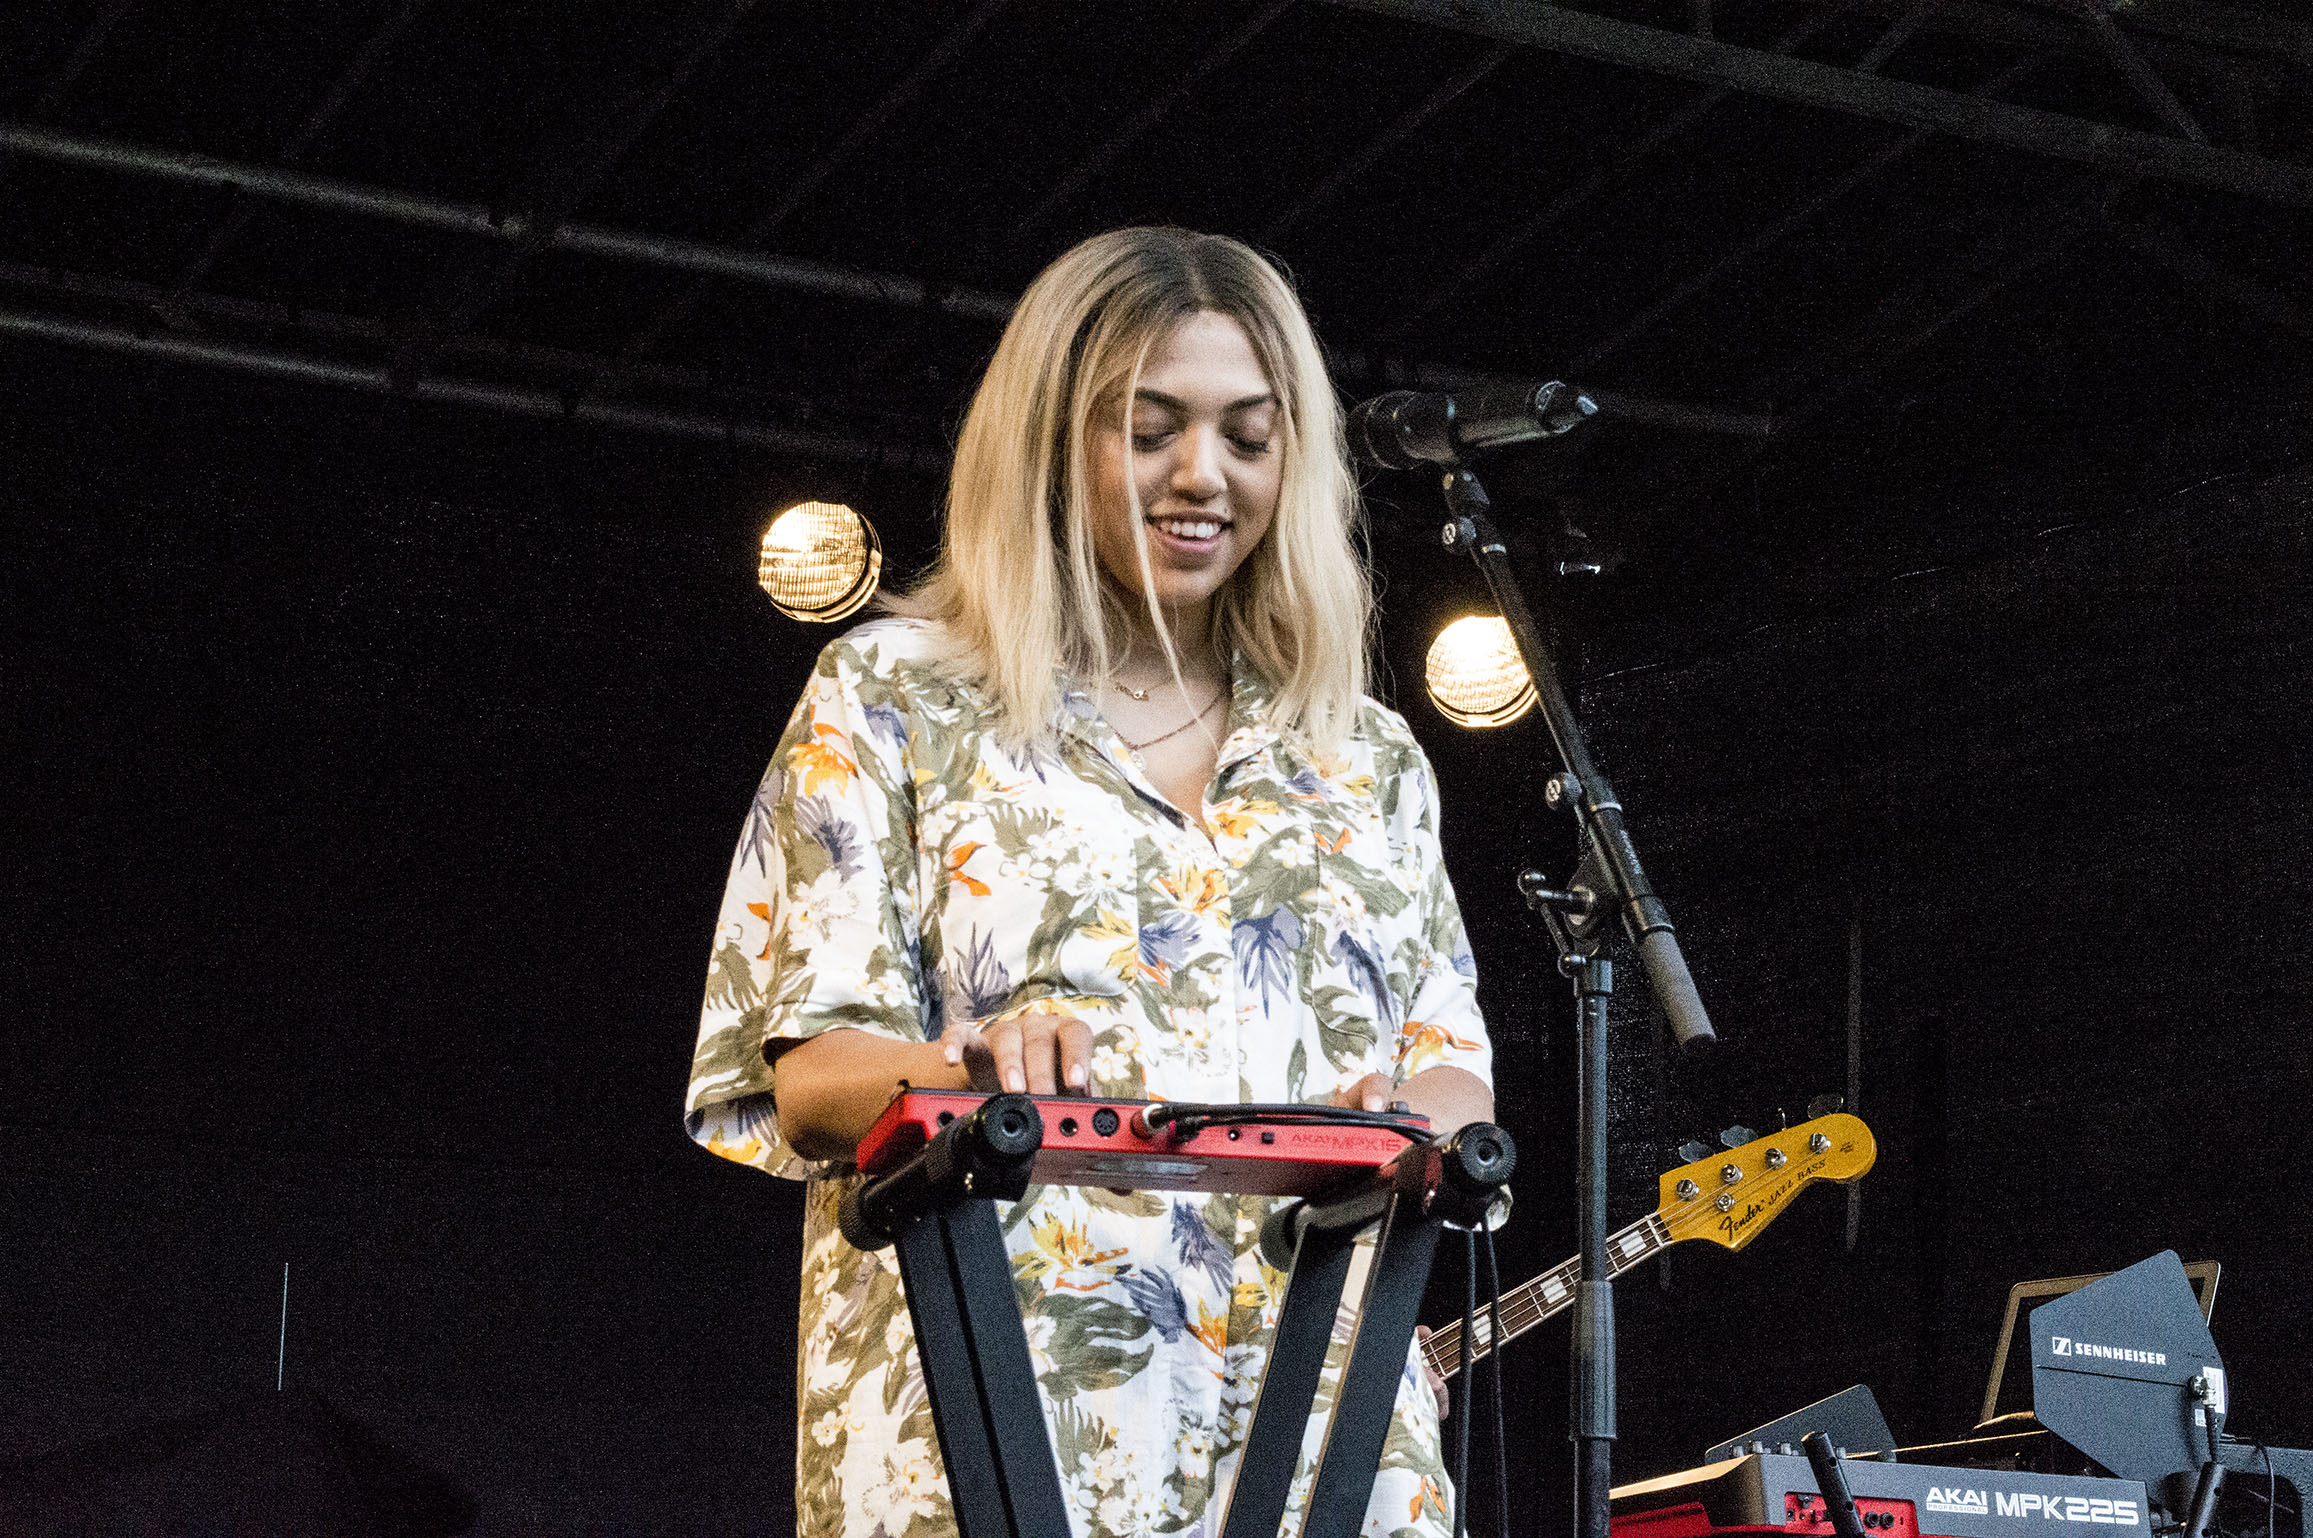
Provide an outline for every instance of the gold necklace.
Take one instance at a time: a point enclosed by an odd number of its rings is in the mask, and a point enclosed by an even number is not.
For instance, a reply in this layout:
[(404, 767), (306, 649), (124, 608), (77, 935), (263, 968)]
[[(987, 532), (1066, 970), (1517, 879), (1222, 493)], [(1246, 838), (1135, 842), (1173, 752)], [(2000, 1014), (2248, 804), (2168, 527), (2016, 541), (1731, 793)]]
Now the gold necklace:
[(1220, 702), (1226, 691), (1217, 691), (1212, 699), (1193, 716), (1164, 734), (1139, 742), (1133, 742), (1119, 738), (1127, 748), (1137, 752), (1168, 740), (1202, 721)]
[(1138, 702), (1145, 703), (1150, 701), (1155, 690), (1174, 680), (1162, 679), (1156, 684), (1143, 688), (1136, 688), (1118, 679), (1111, 678), (1111, 682), (1116, 689)]

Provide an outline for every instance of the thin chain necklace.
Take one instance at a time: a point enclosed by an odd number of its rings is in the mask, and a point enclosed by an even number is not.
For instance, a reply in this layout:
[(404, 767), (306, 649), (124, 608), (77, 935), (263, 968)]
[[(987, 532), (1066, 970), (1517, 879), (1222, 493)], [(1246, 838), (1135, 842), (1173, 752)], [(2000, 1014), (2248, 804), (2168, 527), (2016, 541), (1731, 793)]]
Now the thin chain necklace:
[(1138, 742), (1120, 739), (1127, 748), (1137, 752), (1175, 737), (1200, 722), (1221, 702), (1226, 690), (1219, 690), (1195, 715), (1169, 731), (1158, 736)]
[(1160, 679), (1158, 683), (1142, 688), (1136, 688), (1118, 679), (1109, 680), (1116, 689), (1138, 702), (1146, 703), (1151, 700), (1154, 690), (1173, 680)]

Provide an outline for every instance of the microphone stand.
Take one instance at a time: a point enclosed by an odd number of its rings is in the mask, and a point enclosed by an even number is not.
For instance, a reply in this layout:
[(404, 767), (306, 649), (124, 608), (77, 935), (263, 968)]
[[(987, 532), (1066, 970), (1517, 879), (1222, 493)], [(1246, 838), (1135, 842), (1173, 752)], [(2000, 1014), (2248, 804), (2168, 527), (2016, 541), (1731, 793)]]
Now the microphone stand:
[(1520, 894), (1545, 921), (1575, 994), (1578, 1069), (1577, 1184), (1581, 1261), (1574, 1322), (1570, 1431), (1575, 1447), (1575, 1538), (1609, 1538), (1612, 1445), (1616, 1437), (1615, 1328), (1607, 1239), (1607, 1024), (1614, 969), (1600, 951), (1606, 917), (1617, 915), (1680, 1046), (1692, 1051), (1716, 1038), (1677, 944), (1667, 911), (1644, 876), (1615, 796), (1594, 762), (1554, 665), (1553, 654), (1521, 593), (1482, 486), (1466, 465), (1446, 467), (1442, 487), (1451, 520), (1442, 531), (1445, 546), (1466, 548), (1476, 562), (1535, 686), (1539, 707), (1565, 769), (1544, 784), (1546, 805), (1576, 815), (1581, 829), (1581, 861), (1564, 889), (1552, 888), (1537, 869), (1520, 874)]

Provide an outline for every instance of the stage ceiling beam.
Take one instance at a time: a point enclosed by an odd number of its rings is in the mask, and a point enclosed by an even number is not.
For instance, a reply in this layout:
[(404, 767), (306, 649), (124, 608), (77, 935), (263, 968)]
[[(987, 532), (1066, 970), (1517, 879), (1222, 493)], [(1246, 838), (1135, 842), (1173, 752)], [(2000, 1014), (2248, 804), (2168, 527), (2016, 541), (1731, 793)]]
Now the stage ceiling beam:
[[(392, 347), (401, 333), (395, 321), (282, 302), (166, 287), (125, 278), (0, 260), (0, 290), (37, 295), (54, 306), (85, 305), (101, 307), (104, 313), (76, 317), (98, 322), (117, 317), (117, 309), (172, 315), (177, 331), (214, 338), (219, 334), (206, 323), (219, 322), (271, 346), (288, 334), (330, 347), (357, 349), (366, 359)], [(635, 382), (676, 395), (713, 418), (760, 416), (764, 410), (824, 416), (830, 403), (800, 381), (782, 385), (733, 379), (727, 372), (647, 362), (636, 365)], [(480, 364), (519, 376), (517, 381), (554, 389), (573, 401), (583, 400), (575, 385), (604, 368), (603, 355), (527, 341), (506, 341), (471, 330), (451, 342), (445, 365), (470, 369)], [(855, 431), (921, 432), (924, 443), (938, 442), (937, 426), (913, 417), (885, 412), (874, 418), (873, 428), (854, 422)]]
[(1145, 103), (1102, 142), (1071, 167), (1027, 212), (1018, 217), (975, 266), (984, 273), (1043, 229), (1061, 209), (1129, 148), (1181, 105), (1196, 98), (1206, 80), (1256, 40), (1295, 2), (1291, 0), (1266, 0), (1240, 24), (1212, 44), (1175, 79), (1168, 89)]
[[(1462, 292), (1595, 199), (1618, 186), (1655, 153), (1697, 126), (1736, 92), (1724, 84), (1699, 94), (1618, 147), (1612, 158), (1593, 167), (1534, 214), (1510, 228), (1417, 297), (1399, 306), (1398, 318), (1382, 336), (1392, 343), (1416, 334), (1429, 317)], [(1771, 50), (1779, 54), (1790, 52), (1856, 7), (1859, 0), (1825, 0), (1776, 39)], [(1908, 17), (1896, 20), (1895, 31), (1908, 30)], [(1873, 47), (1876, 53), (1895, 32), (1889, 32)], [(1918, 13), (1917, 0), (1911, 0), (1910, 13)]]
[(2121, 174), (2213, 188), (2268, 202), (2313, 208), (2313, 168), (2240, 151), (1856, 72), (1852, 70), (1523, 0), (1327, 0), (1332, 4), (1614, 65), (1734, 88), (1748, 93), (2067, 160)]
[(394, 358), (394, 373), (404, 384), (427, 373), (450, 340), (469, 329), (516, 284), (533, 257), (551, 243), (551, 233), (590, 199), (634, 145), (754, 9), (758, 0), (695, 0), (670, 27), (660, 68), (646, 71), (646, 81), (621, 100), (607, 106), (597, 126), (564, 154), (550, 155), (535, 168), (519, 203), (532, 213), (531, 232), (492, 262), (478, 264), (450, 278), (446, 291), (410, 317), (407, 336)]
[[(749, 225), (737, 242), (744, 247), (759, 247), (772, 238), (782, 226), (906, 106), (914, 101), (1008, 4), (1010, 0), (980, 0), (908, 72), (785, 187), (776, 201)], [(679, 294), (628, 337), (614, 361), (587, 385), (588, 396), (611, 400), (621, 394), (631, 373), (670, 330), (686, 321), (714, 290), (714, 276), (703, 274), (694, 278)]]
[(2145, 103), (2179, 135), (2196, 143), (2207, 143), (2207, 135), (2158, 74), (2153, 70), (2097, 0), (2074, 0), (2075, 10), (2116, 69)]
[(537, 387), (462, 379), (434, 372), (404, 386), (390, 367), (317, 357), (270, 345), (155, 334), (111, 324), (0, 306), (0, 337), (41, 342), (171, 363), (181, 363), (401, 398), (739, 446), (798, 457), (900, 466), (928, 476), (943, 473), (949, 456), (940, 449), (896, 449), (881, 441), (752, 421), (609, 402), (574, 402), (562, 392)]
[(27, 111), (27, 116), (36, 121), (51, 118), (62, 106), (65, 98), (124, 17), (133, 7), (135, 0), (111, 0), (104, 10), (84, 29), (65, 59), (44, 85), (40, 94)]
[[(983, 283), (999, 271), (1003, 260), (1046, 225), (1108, 166), (1180, 106), (1195, 99), (1208, 78), (1260, 37), (1296, 0), (1263, 0), (1250, 16), (1210, 45), (1158, 95), (1145, 102), (1106, 139), (1079, 160), (1044, 195), (1002, 233), (977, 240), (961, 270), (964, 282)], [(925, 317), (920, 314), (865, 353), (849, 372), (847, 382), (856, 387), (873, 381), (897, 357), (915, 350), (925, 335)]]
[[(41, 124), (56, 116), (67, 96), (107, 41), (115, 28), (133, 6), (136, 0), (112, 0), (105, 10), (85, 28), (64, 60), (45, 82), (39, 94), (23, 112), (24, 121)], [(14, 166), (0, 161), (0, 203), (8, 200), (7, 180)]]
[[(1885, 146), (1778, 219), (1738, 243), (1732, 249), (1676, 285), (1602, 341), (1583, 352), (1567, 368), (1573, 377), (1588, 377), (1594, 369), (1652, 329), (1731, 270), (1773, 248), (1834, 204), (1880, 177), (1932, 137), (1924, 130), (1912, 130)], [(2034, 61), (2018, 61), (1979, 85), (1977, 92), (1988, 95), (2004, 88), (2029, 68)]]
[[(2196, 0), (2139, 0), (2125, 8), (2131, 31), (2169, 37), (2200, 47), (2288, 60), (2305, 69), (2313, 69), (2313, 25), (2266, 12)], [(2027, 0), (2043, 8), (2067, 4), (2069, 0)]]
[[(536, 230), (536, 222), (525, 214), (283, 168), (64, 133), (20, 123), (0, 122), (0, 151), (86, 169), (240, 190), (262, 198), (509, 243), (523, 242)], [(1008, 318), (1015, 296), (986, 290), (932, 287), (919, 280), (676, 237), (567, 221), (546, 230), (541, 239), (551, 248), (639, 265), (715, 275), (740, 282), (902, 307), (928, 307), (998, 323)]]
[[(403, 35), (413, 25), (432, 0), (406, 0), (371, 35), (275, 154), (276, 163), (290, 167), (301, 166), (311, 149)], [(181, 268), (171, 288), (182, 294), (194, 290), (207, 276), (228, 247), (254, 219), (259, 203), (245, 193), (235, 192), (226, 213), (196, 255)]]
[[(2129, 44), (2152, 67), (2205, 79), (2221, 77), (2270, 90), (2281, 88), (2296, 67), (2313, 68), (2313, 33), (2300, 28), (2298, 37), (2289, 35), (2284, 24), (2253, 31), (2206, 27), (2180, 30), (2162, 25), (2163, 16), (2140, 1), (2123, 12)], [(2023, 0), (2022, 5), (1994, 3), (1990, 0), (1940, 0), (1921, 30), (1934, 35), (1997, 43), (2084, 59), (2103, 57), (2103, 50), (2081, 27), (2067, 0)], [(1887, 17), (1901, 11), (1909, 0), (1861, 0), (1859, 15)]]
[(1518, 51), (1514, 45), (1498, 44), (1468, 66), (1447, 79), (1420, 102), (1407, 111), (1263, 228), (1256, 238), (1260, 245), (1274, 250), (1292, 230), (1333, 199), (1385, 155), (1410, 138), (1432, 118), (1494, 72)]

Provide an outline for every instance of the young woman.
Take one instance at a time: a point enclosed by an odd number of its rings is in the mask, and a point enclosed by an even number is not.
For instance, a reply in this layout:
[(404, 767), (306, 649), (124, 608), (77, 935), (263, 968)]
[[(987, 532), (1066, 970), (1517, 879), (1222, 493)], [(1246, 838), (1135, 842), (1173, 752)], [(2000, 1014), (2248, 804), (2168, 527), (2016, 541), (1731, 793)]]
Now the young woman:
[[(1238, 241), (1168, 229), (1125, 229), (1090, 239), (1048, 267), (1020, 300), (967, 416), (956, 453), (941, 563), (912, 595), (826, 649), (761, 786), (732, 864), (688, 1099), (690, 1133), (719, 1155), (810, 1181), (798, 1381), (800, 1533), (918, 1538), (955, 1531), (894, 1259), (851, 1249), (836, 1232), (834, 1177), (899, 1084), (1196, 1101), (1408, 1102), (1442, 1130), (1491, 1115), (1490, 1060), (1462, 924), (1439, 854), (1434, 782), (1402, 719), (1363, 695), (1371, 597), (1352, 543), (1357, 507), (1337, 405), (1306, 317), (1279, 272)], [(1282, 1282), (1255, 1250), (1266, 1199), (1041, 1187), (1001, 1213), (1066, 1493), (1079, 1535), (1212, 1532), (1250, 1420)], [(1367, 1530), (1441, 1535), (1451, 1529), (1433, 1396), (1409, 1365), (1383, 1455)]]

